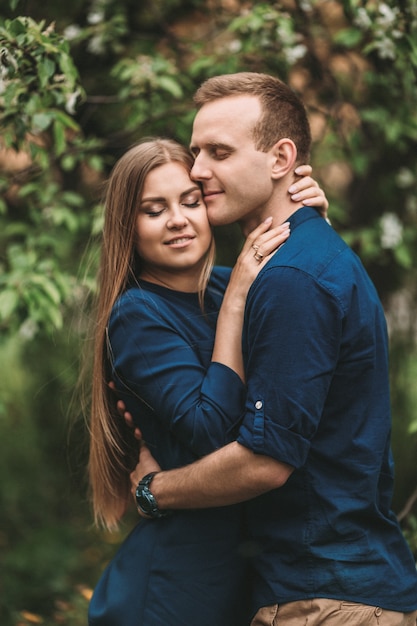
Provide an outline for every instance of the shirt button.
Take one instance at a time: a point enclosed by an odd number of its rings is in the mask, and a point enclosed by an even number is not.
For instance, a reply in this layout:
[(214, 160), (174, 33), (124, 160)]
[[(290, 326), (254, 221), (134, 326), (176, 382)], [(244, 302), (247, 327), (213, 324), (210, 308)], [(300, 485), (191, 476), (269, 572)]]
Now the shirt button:
[(255, 403), (255, 408), (258, 410), (260, 410), (263, 406), (262, 400), (261, 402), (260, 400)]

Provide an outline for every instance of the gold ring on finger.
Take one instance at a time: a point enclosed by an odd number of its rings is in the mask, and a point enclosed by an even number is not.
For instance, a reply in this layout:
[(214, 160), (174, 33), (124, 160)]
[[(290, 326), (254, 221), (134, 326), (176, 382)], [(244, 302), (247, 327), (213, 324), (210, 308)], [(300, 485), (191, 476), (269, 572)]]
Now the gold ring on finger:
[(253, 244), (252, 247), (255, 251), (256, 253), (259, 249), (259, 246), (255, 244)]
[(264, 255), (259, 252), (256, 252), (254, 255), (255, 260), (258, 260), (256, 261), (261, 262), (263, 258)]

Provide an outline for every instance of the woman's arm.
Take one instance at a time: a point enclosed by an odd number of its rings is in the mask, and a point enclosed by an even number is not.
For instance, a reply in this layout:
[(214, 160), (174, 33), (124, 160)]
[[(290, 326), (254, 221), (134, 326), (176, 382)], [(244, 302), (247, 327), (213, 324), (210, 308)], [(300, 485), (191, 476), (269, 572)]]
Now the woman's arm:
[(155, 443), (161, 427), (173, 435), (196, 456), (204, 455), (234, 438), (236, 425), (241, 417), (246, 389), (239, 377), (233, 370), (221, 364), (210, 362), (214, 333), (204, 318), (204, 314), (194, 307), (187, 310), (180, 299), (168, 300), (143, 289), (133, 289), (126, 293), (111, 318), (109, 329), (109, 340), (112, 356), (113, 378), (118, 392), (132, 415), (136, 426), (140, 427), (145, 438), (151, 445)]
[(284, 243), (290, 234), (289, 223), (285, 223), (273, 229), (270, 229), (272, 219), (268, 219), (249, 234), (233, 269), (229, 283), (224, 296), (218, 319), (212, 361), (222, 363), (228, 366), (238, 374), (242, 381), (245, 381), (245, 377), (241, 343), (242, 338), (243, 322), (246, 299), (250, 286), (278, 247)]

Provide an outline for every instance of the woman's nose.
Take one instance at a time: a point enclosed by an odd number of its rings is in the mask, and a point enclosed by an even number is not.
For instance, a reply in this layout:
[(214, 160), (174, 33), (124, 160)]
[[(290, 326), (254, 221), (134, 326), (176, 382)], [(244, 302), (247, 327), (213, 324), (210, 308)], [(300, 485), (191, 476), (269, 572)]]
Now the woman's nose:
[(188, 220), (182, 209), (181, 205), (174, 207), (170, 210), (169, 217), (167, 223), (167, 227), (171, 229), (177, 229), (184, 228), (188, 224)]

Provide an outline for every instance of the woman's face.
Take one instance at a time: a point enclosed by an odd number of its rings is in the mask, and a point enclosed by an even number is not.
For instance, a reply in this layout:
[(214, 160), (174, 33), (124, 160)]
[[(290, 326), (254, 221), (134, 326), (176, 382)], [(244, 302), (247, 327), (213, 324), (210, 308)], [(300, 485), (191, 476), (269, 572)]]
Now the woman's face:
[(150, 280), (155, 280), (172, 288), (184, 291), (194, 291), (203, 264), (212, 239), (212, 234), (199, 185), (192, 181), (185, 167), (181, 163), (173, 162), (158, 166), (147, 175), (138, 209), (136, 224), (136, 245), (137, 251), (143, 262), (141, 276)]

